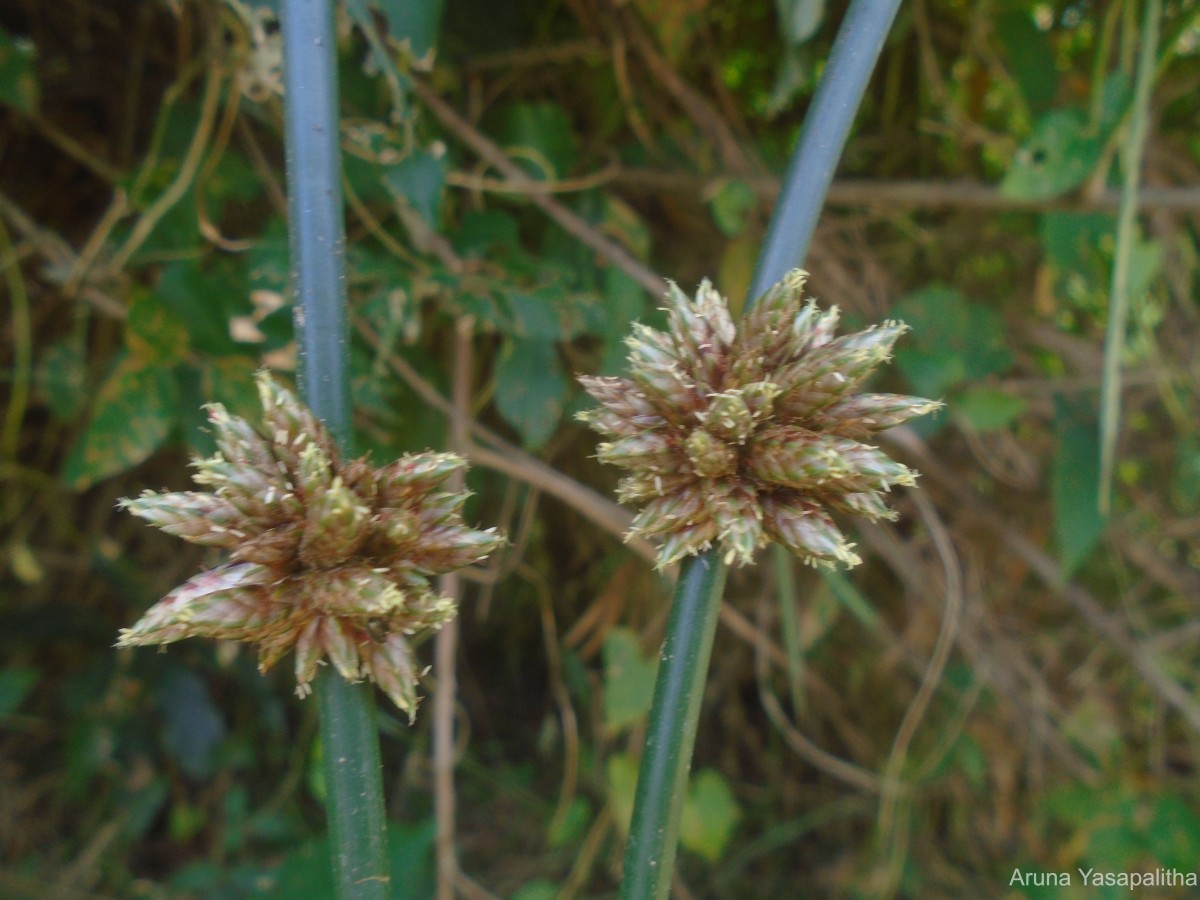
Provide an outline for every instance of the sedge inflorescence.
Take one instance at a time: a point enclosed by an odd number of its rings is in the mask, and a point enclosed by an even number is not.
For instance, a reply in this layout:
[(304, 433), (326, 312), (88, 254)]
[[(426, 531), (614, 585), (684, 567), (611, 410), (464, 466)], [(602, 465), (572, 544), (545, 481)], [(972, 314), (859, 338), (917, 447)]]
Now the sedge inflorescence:
[(411, 454), (376, 469), (365, 458), (343, 461), (329, 430), (295, 396), (264, 373), (256, 381), (264, 412), (261, 428), (231, 414), (218, 403), (207, 408), (219, 452), (210, 458), (195, 460), (194, 480), (212, 492), (146, 493), (120, 502), (124, 508), (171, 535), (228, 551), (228, 562), (195, 576), (162, 598), (131, 628), (122, 630), (117, 646), (163, 644), (195, 636), (257, 643), (260, 669), (264, 672), (290, 650), (294, 651), (297, 692), (304, 697), (324, 657), (348, 680), (372, 679), (410, 718), (415, 711), (418, 670), (412, 644), (456, 614), (455, 603), (434, 591), (430, 578), (481, 560), (505, 541), (495, 530), (477, 531), (462, 524), (461, 511), (469, 492), (443, 490), (449, 477), (467, 464), (449, 452)]
[(637, 323), (628, 342), (630, 378), (580, 376), (581, 385), (602, 406), (580, 417), (612, 440), (599, 444), (599, 460), (629, 470), (617, 488), (621, 502), (642, 505), (627, 536), (659, 539), (659, 568), (719, 544), (727, 562), (749, 563), (758, 547), (774, 539), (810, 564), (856, 564), (860, 561), (829, 512), (847, 512), (873, 520), (896, 517), (882, 496), (895, 485), (913, 485), (915, 473), (866, 441), (877, 432), (941, 407), (939, 402), (890, 393), (858, 393), (858, 388), (875, 368), (890, 357), (892, 346), (908, 326), (892, 320), (856, 333), (837, 336), (838, 308), (823, 310), (802, 295), (807, 274), (797, 269), (768, 291), (735, 327), (725, 299), (705, 280), (693, 299), (672, 283), (667, 299), (668, 330), (662, 332)]

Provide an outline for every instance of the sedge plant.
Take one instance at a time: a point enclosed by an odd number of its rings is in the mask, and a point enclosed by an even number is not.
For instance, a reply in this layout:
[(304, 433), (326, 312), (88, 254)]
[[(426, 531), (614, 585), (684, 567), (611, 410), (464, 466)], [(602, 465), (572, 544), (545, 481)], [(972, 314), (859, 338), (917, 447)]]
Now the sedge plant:
[(233, 415), (216, 403), (208, 411), (218, 453), (195, 461), (195, 481), (209, 491), (154, 493), (123, 501), (124, 508), (170, 534), (227, 552), (226, 561), (193, 577), (159, 601), (119, 638), (119, 646), (165, 644), (192, 636), (249, 642), (257, 646), (263, 672), (291, 652), (299, 696), (318, 695), (334, 881), (339, 900), (385, 900), (391, 893), (377, 727), (370, 682), (375, 682), (399, 709), (413, 716), (419, 674), (413, 646), (455, 614), (455, 602), (437, 595), (432, 578), (481, 560), (504, 541), (498, 533), (466, 527), (460, 515), (467, 491), (447, 489), (466, 462), (452, 453), (413, 453), (380, 468), (352, 455), (347, 370), (347, 327), (333, 8), (329, 0), (282, 0), (289, 223), (302, 393), (307, 405), (265, 372), (257, 377), (263, 415), (257, 423)]
[(744, 321), (735, 327), (724, 299), (705, 283), (693, 299), (673, 286), (668, 298), (668, 332), (639, 328), (630, 339), (630, 378), (583, 378), (583, 385), (602, 406), (584, 417), (610, 440), (600, 446), (600, 459), (629, 470), (619, 488), (620, 500), (643, 505), (631, 533), (660, 539), (659, 566), (683, 560), (667, 626), (636, 791), (621, 885), (624, 900), (659, 900), (669, 894), (677, 848), (679, 824), (727, 565), (750, 562), (757, 547), (772, 541), (813, 564), (854, 564), (858, 559), (828, 513), (833, 510), (879, 519), (893, 515), (881, 496), (893, 485), (912, 484), (913, 473), (864, 441), (882, 429), (935, 409), (937, 402), (895, 395), (857, 393), (856, 388), (888, 355), (904, 327), (897, 322), (836, 338), (837, 309), (824, 311), (803, 299), (802, 263), (843, 146), (900, 0), (854, 0), (848, 9), (787, 172), (750, 289)]

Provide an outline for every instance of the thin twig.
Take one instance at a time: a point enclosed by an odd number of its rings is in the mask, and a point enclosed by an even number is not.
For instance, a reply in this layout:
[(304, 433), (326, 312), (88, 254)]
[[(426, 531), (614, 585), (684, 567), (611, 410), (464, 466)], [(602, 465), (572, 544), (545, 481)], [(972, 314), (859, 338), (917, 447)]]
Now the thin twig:
[(762, 166), (742, 145), (722, 116), (702, 93), (684, 80), (659, 51), (653, 40), (631, 10), (618, 8), (614, 11), (619, 20), (622, 31), (630, 37), (632, 45), (655, 80), (662, 85), (675, 101), (712, 144), (726, 174), (747, 175), (761, 170)]
[(597, 40), (586, 38), (555, 45), (529, 48), (520, 48), (478, 55), (462, 63), (461, 71), (470, 74), (497, 69), (509, 70), (576, 61), (602, 62), (607, 56), (605, 47)]
[(550, 194), (578, 192), (592, 189), (611, 182), (619, 174), (620, 168), (614, 163), (596, 172), (587, 175), (555, 180), (531, 182), (527, 179), (518, 183), (505, 179), (499, 179), (453, 171), (445, 173), (445, 182), (452, 186), (479, 192), (528, 195), (535, 193)]
[(1130, 297), (1130, 278), (1137, 214), (1142, 159), (1148, 130), (1148, 110), (1158, 43), (1161, 8), (1161, 0), (1147, 0), (1140, 39), (1139, 60), (1126, 140), (1121, 150), (1122, 184), (1109, 303), (1100, 409), (1100, 465), (1098, 507), (1100, 514), (1106, 516), (1110, 511), (1121, 405), (1121, 367)]
[(116, 166), (89, 150), (71, 135), (60, 128), (55, 123), (41, 115), (34, 115), (30, 121), (40, 134), (65, 154), (79, 163), (108, 184), (116, 184), (124, 177), (124, 173)]
[(128, 198), (123, 188), (118, 186), (113, 189), (113, 196), (109, 206), (95, 227), (70, 268), (63, 290), (64, 295), (71, 298), (76, 296), (80, 285), (104, 247), (113, 229), (129, 211)]
[[(883, 785), (898, 784), (913, 737), (929, 706), (944, 671), (957, 637), (963, 609), (962, 570), (950, 536), (933, 504), (921, 490), (910, 492), (942, 563), (944, 586), (944, 607), (941, 626), (927, 669), (914, 698), (907, 710), (895, 737), (884, 770)], [(898, 807), (908, 805), (911, 801), (908, 794), (886, 789), (881, 794), (877, 827), (882, 839), (887, 842), (888, 856), (886, 867), (887, 887), (885, 894), (892, 894), (898, 885), (907, 851), (910, 829), (896, 821)]]
[[(437, 687), (434, 697), (433, 762), (436, 824), (437, 900), (453, 900), (459, 871), (456, 850), (456, 801), (454, 781), (454, 711), (457, 691), (456, 680), (456, 662), (458, 638), (457, 616), (445, 623), (437, 635), (435, 647), (435, 672)], [(452, 381), (454, 398), (450, 426), (449, 448), (457, 453), (464, 451), (469, 441), (469, 420), (471, 385), (473, 323), (470, 317), (462, 317), (456, 322), (454, 362)], [(438, 589), (442, 595), (453, 599), (457, 604), (461, 602), (461, 581), (454, 571), (440, 576)], [(458, 469), (450, 478), (447, 490), (460, 494), (465, 488), (464, 472)]]
[[(57, 273), (71, 272), (77, 264), (77, 256), (70, 244), (57, 234), (41, 226), (5, 195), (0, 194), (0, 213), (22, 237), (49, 265), (45, 268), (52, 278)], [(93, 286), (85, 284), (79, 295), (99, 311), (111, 318), (122, 321), (127, 317), (127, 310), (121, 302)]]
[[(1004, 195), (996, 186), (972, 180), (864, 179), (845, 178), (832, 182), (826, 205), (837, 207), (894, 208), (930, 208), (1032, 212), (1114, 210), (1120, 206), (1120, 189), (1107, 189), (1093, 195), (1081, 193), (1050, 199), (1031, 199)], [(727, 176), (711, 176), (686, 171), (649, 168), (622, 168), (612, 177), (612, 187), (632, 191), (669, 192), (707, 197)], [(1158, 209), (1192, 213), (1200, 212), (1200, 187), (1184, 186), (1146, 186), (1139, 191), (1137, 201), (1139, 209)], [(742, 179), (760, 198), (771, 199), (778, 195), (781, 181), (774, 175), (758, 175)]]
[(543, 641), (552, 695), (558, 708), (564, 745), (563, 758), (564, 762), (559, 798), (547, 830), (552, 835), (561, 831), (565, 824), (578, 788), (580, 747), (578, 719), (564, 677), (560, 649), (561, 643), (553, 608), (553, 597), (544, 576), (532, 566), (523, 564), (518, 567), (519, 573), (537, 592), (542, 625)]
[(109, 270), (114, 273), (124, 269), (129, 260), (151, 234), (161, 219), (180, 201), (197, 174), (214, 127), (223, 78), (220, 67), (215, 64), (210, 67), (201, 106), (200, 116), (190, 144), (180, 164), (179, 171), (170, 184), (137, 221), (125, 243), (114, 255), (109, 265)]
[(14, 348), (9, 405), (0, 428), (0, 461), (11, 462), (16, 460), (20, 442), (22, 426), (29, 399), (33, 372), (33, 327), (28, 293), (20, 262), (7, 230), (0, 219), (0, 254), (3, 258), (3, 275), (11, 301), (11, 332)]

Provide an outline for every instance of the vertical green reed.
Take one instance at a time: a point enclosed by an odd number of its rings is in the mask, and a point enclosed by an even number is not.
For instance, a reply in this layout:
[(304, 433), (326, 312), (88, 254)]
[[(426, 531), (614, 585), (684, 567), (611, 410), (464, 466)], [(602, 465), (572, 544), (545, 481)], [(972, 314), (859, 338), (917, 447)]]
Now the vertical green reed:
[[(688, 778), (704, 686), (726, 574), (725, 566), (715, 549), (683, 563), (667, 628), (639, 776), (620, 892), (623, 900), (660, 900), (669, 894), (678, 841), (679, 820)], [(774, 211), (746, 304), (747, 308), (770, 286), (803, 262), (829, 186), (866, 87), (901, 0), (854, 0), (844, 19), (788, 169)]]
[[(295, 316), (300, 352), (301, 392), (308, 405), (325, 423), (345, 453), (351, 452), (351, 425), (347, 370), (347, 327), (344, 258), (345, 241), (340, 182), (335, 36), (331, 0), (282, 0), (281, 11), (284, 50), (285, 128), (292, 279), (297, 301)], [(391, 894), (378, 738), (371, 685), (348, 683), (325, 668), (315, 682), (319, 706), (334, 879), (339, 900), (382, 900)]]

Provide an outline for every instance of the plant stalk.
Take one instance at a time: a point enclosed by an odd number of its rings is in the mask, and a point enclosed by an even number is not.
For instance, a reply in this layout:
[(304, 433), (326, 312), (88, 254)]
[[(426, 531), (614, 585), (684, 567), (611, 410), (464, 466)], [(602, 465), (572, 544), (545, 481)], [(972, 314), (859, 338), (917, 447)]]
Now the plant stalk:
[(667, 627), (639, 774), (621, 888), (621, 898), (665, 898), (670, 886), (677, 844), (680, 815), (687, 784), (701, 704), (727, 568), (717, 552), (712, 550), (683, 563)]
[(1121, 199), (1118, 216), (1102, 376), (1100, 422), (1101, 466), (1098, 505), (1099, 514), (1106, 517), (1110, 513), (1121, 408), (1121, 366), (1130, 301), (1129, 277), (1133, 246), (1135, 241), (1141, 168), (1148, 127), (1148, 114), (1157, 56), (1161, 10), (1161, 0), (1146, 0), (1140, 40), (1139, 58), (1127, 136), (1121, 153), (1122, 173)]
[[(678, 842), (679, 823), (727, 568), (715, 549), (683, 562), (667, 628), (637, 786), (620, 893), (622, 900), (664, 900), (669, 894)], [(827, 192), (865, 90), (901, 0), (854, 0), (847, 11), (782, 185), (747, 299), (746, 309), (774, 283), (803, 262)]]
[[(281, 11), (284, 53), (285, 124), (292, 280), (296, 298), (295, 321), (300, 353), (300, 388), (305, 401), (330, 430), (344, 454), (352, 452), (347, 350), (348, 341), (344, 268), (345, 241), (340, 178), (335, 35), (331, 0), (282, 0)], [(368, 684), (350, 684), (326, 667), (316, 679), (333, 869), (337, 900), (383, 900), (391, 894), (382, 780), (373, 694)]]

